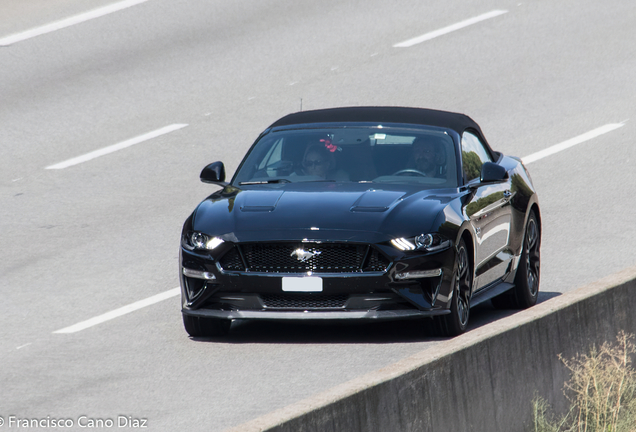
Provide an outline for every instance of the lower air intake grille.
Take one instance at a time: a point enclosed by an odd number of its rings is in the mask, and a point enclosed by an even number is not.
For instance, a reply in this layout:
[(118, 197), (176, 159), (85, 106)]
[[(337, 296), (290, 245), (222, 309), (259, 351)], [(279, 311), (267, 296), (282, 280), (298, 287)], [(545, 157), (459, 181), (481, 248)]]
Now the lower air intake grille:
[(265, 307), (273, 309), (343, 309), (349, 296), (345, 294), (341, 295), (309, 294), (262, 294), (261, 298)]

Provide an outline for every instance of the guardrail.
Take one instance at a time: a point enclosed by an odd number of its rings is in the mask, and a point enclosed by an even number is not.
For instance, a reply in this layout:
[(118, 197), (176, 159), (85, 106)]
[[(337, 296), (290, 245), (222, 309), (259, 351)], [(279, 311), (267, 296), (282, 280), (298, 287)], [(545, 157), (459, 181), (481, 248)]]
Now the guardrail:
[(592, 344), (599, 346), (606, 341), (613, 341), (620, 330), (636, 333), (636, 266), (594, 283), (543, 302), (529, 309), (496, 321), (379, 370), (368, 374), (229, 430), (235, 432), (269, 431), (274, 432), (375, 431), (379, 432), (416, 431), (500, 432), (525, 431), (532, 421), (531, 400), (538, 395), (546, 398), (557, 412), (566, 410), (566, 403), (562, 389), (569, 376), (557, 354), (568, 358), (587, 351)]

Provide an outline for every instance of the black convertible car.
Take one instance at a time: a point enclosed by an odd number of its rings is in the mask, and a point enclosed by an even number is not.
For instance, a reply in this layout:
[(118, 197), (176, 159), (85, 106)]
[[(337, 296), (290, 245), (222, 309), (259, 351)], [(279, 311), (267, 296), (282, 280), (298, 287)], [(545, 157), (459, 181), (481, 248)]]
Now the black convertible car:
[(520, 160), (491, 150), (478, 125), (466, 115), (426, 109), (394, 107), (351, 107), (299, 112), (279, 119), (258, 137), (228, 184), (222, 162), (211, 163), (201, 171), (201, 181), (223, 187), (201, 202), (184, 224), (181, 240), (180, 265), (183, 319), (186, 331), (193, 337), (226, 335), (233, 319), (359, 319), (425, 319), (439, 335), (452, 336), (466, 331), (471, 306), (489, 300), (501, 308), (528, 308), (536, 303), (539, 289), (541, 220), (537, 197), (530, 176)]

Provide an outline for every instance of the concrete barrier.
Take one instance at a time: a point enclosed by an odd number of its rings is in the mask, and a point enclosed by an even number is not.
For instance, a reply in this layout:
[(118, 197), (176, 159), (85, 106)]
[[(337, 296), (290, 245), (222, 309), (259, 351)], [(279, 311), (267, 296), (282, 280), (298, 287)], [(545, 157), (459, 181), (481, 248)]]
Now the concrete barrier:
[(522, 432), (532, 423), (531, 400), (537, 395), (547, 398), (556, 410), (565, 410), (566, 404), (562, 389), (569, 376), (558, 355), (570, 358), (579, 353), (586, 353), (591, 345), (614, 340), (619, 331), (636, 333), (636, 266), (584, 287), (541, 303), (534, 307), (484, 326), (379, 370), (363, 376), (234, 428), (227, 432), (245, 432), (268, 431), (277, 432), (372, 431), (383, 432), (392, 431)]

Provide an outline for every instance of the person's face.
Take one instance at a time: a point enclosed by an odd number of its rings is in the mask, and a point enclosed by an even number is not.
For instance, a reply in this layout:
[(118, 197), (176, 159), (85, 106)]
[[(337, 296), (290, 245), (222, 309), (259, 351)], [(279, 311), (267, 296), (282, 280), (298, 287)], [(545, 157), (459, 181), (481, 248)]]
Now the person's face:
[(329, 167), (329, 163), (324, 156), (316, 152), (311, 152), (306, 155), (303, 165), (304, 170), (307, 175), (313, 175), (318, 176), (322, 178), (326, 177)]
[(416, 143), (413, 147), (413, 156), (416, 165), (416, 169), (423, 171), (429, 171), (435, 168), (435, 164), (437, 156), (435, 146), (429, 143)]

